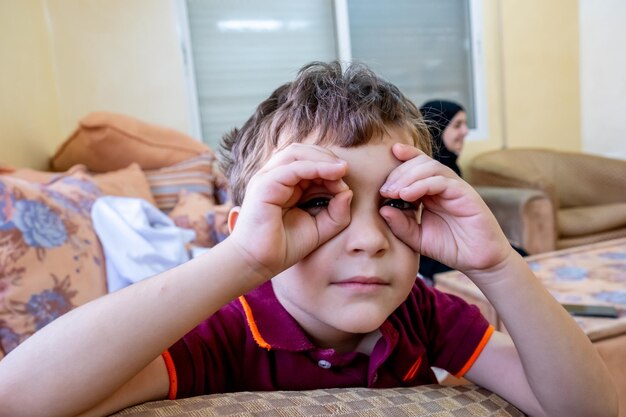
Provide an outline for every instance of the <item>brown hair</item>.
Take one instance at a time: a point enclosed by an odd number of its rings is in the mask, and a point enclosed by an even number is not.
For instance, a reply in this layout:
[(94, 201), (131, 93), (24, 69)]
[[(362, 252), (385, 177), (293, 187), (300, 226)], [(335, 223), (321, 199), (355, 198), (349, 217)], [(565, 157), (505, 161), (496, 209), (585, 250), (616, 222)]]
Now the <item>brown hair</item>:
[(375, 138), (382, 138), (387, 126), (407, 128), (417, 147), (430, 154), (430, 136), (417, 107), (392, 84), (380, 78), (363, 64), (351, 64), (343, 70), (339, 62), (326, 63), (314, 62), (302, 67), (294, 81), (281, 86), (259, 105), (251, 117), (240, 129), (236, 128), (224, 135), (220, 151), (221, 169), (230, 180), (232, 203), (241, 206), (248, 181), (269, 158), (274, 150), (295, 142), (301, 142), (312, 134), (317, 136), (315, 144), (354, 147), (368, 143)]

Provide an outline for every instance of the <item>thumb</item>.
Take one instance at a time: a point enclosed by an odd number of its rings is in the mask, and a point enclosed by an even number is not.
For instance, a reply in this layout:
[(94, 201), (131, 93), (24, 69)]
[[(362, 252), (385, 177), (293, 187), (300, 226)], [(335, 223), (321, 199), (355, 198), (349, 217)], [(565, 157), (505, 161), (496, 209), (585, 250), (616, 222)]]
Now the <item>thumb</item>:
[(352, 190), (345, 190), (335, 195), (330, 201), (327, 210), (315, 217), (317, 223), (319, 244), (325, 243), (344, 229), (350, 222), (350, 206), (353, 195)]
[(416, 218), (408, 216), (400, 211), (390, 207), (385, 206), (380, 209), (380, 213), (390, 228), (393, 234), (415, 252), (421, 252), (421, 230)]

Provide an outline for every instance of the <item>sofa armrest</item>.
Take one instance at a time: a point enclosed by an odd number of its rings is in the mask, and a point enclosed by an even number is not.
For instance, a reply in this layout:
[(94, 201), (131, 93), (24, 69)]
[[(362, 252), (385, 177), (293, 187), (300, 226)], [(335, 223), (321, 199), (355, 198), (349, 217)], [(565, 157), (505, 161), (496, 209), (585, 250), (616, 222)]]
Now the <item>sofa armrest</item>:
[(497, 395), (475, 385), (448, 386), (432, 385), (381, 389), (357, 388), (341, 388), (298, 391), (239, 392), (201, 396), (178, 400), (150, 402), (125, 409), (110, 417), (135, 416), (178, 416), (220, 415), (255, 416), (292, 416), (312, 415), (321, 416), (340, 415), (380, 417), (394, 415), (431, 416), (434, 412), (441, 417), (452, 417), (462, 415), (501, 416), (521, 416), (525, 415)]
[(545, 192), (533, 189), (478, 186), (475, 188), (493, 213), (511, 244), (523, 249), (530, 254), (536, 254), (556, 250), (556, 216), (554, 207), (551, 199)]

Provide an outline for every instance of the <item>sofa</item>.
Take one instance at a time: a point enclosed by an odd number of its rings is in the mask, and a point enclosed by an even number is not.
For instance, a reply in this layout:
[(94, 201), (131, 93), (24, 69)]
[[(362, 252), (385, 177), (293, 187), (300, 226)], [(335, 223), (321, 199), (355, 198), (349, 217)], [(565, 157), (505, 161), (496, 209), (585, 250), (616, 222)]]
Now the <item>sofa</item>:
[(488, 186), (473, 185), (495, 216), (504, 233), (512, 245), (523, 250), (530, 255), (541, 253), (550, 250), (546, 242), (556, 241), (554, 226), (552, 219), (552, 204), (547, 194), (539, 190), (527, 188)]
[[(106, 253), (94, 228), (90, 210), (96, 200), (104, 196), (141, 198), (160, 209), (176, 226), (195, 231), (194, 247), (209, 248), (227, 236), (226, 217), (230, 207), (225, 180), (215, 168), (215, 156), (208, 147), (180, 132), (123, 115), (97, 111), (82, 119), (77, 128), (52, 157), (49, 172), (0, 165), (0, 359), (35, 332), (66, 312), (107, 293)], [(382, 415), (491, 416), (518, 416), (523, 414), (498, 396), (473, 385), (457, 386), (429, 386), (383, 390), (371, 390), (363, 388), (324, 390), (299, 392), (236, 393), (213, 395), (173, 401), (150, 402), (117, 412), (118, 416), (253, 415)]]
[(61, 146), (51, 160), (51, 171), (43, 171), (5, 166), (0, 167), (0, 359), (32, 334), (62, 314), (81, 304), (107, 293), (106, 252), (96, 232), (90, 211), (97, 199), (106, 196), (139, 198), (156, 207), (175, 225), (196, 232), (191, 243), (194, 247), (209, 248), (227, 235), (226, 216), (230, 208), (224, 179), (215, 168), (215, 156), (208, 147), (180, 132), (143, 122), (127, 116), (101, 112), (91, 114), (81, 120), (76, 130)]
[(626, 161), (586, 154), (545, 149), (527, 149), (520, 148), (496, 150), (478, 155), (471, 160), (469, 166), (469, 177), (472, 184), (479, 187), (498, 187), (512, 190), (522, 190), (533, 195), (532, 202), (518, 218), (499, 219), (503, 229), (517, 230), (514, 237), (517, 245), (534, 254), (626, 237)]
[(160, 417), (225, 416), (250, 417), (255, 416), (271, 417), (306, 416), (344, 416), (385, 417), (408, 416), (467, 417), (492, 416), (525, 416), (520, 411), (493, 393), (473, 385), (448, 386), (436, 385), (428, 385), (410, 388), (371, 389), (363, 388), (341, 388), (306, 391), (248, 392), (216, 394), (171, 401), (157, 401), (130, 407), (113, 415), (117, 417), (128, 416), (142, 417), (156, 415)]

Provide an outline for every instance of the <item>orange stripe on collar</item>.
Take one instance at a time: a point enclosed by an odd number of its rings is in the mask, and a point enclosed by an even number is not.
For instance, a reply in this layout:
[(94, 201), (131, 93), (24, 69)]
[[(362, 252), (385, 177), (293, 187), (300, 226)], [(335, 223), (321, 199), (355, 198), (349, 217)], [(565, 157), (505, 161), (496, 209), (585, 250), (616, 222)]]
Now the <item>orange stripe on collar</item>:
[(244, 296), (240, 296), (239, 300), (244, 310), (246, 317), (247, 322), (252, 334), (255, 341), (259, 347), (269, 350), (271, 349), (271, 345), (266, 342), (261, 335), (253, 316), (252, 310)]

